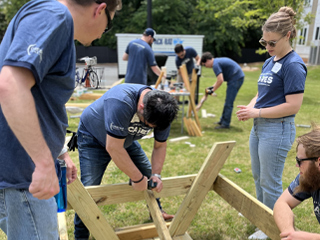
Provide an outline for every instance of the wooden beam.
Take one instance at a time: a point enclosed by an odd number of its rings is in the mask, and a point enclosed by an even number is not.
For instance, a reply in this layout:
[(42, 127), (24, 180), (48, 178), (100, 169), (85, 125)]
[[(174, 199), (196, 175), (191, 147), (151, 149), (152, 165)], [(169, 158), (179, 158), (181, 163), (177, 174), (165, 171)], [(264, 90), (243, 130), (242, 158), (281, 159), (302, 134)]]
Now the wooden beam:
[[(192, 70), (192, 75), (191, 80), (192, 78), (191, 85), (191, 90), (190, 94), (194, 95), (193, 96), (193, 99), (195, 99), (195, 92), (197, 81), (197, 75), (195, 69)], [(191, 116), (191, 112), (192, 110), (190, 106), (191, 106), (189, 103), (188, 116)]]
[[(120, 240), (135, 240), (148, 239), (152, 239), (158, 236), (158, 234), (155, 226), (154, 223), (145, 223), (147, 224), (143, 224), (132, 226), (124, 227), (116, 230), (116, 233)], [(167, 222), (165, 223), (167, 228), (170, 226), (171, 222)]]
[(155, 87), (157, 89), (159, 85), (164, 74), (164, 73), (162, 70), (156, 82)]
[[(96, 203), (99, 206), (107, 205), (111, 204), (115, 204), (145, 200), (143, 192), (133, 190), (132, 186), (129, 186), (128, 183), (122, 183), (118, 184), (112, 184), (95, 186), (85, 187), (91, 197)], [(196, 175), (197, 174), (187, 175), (175, 177), (165, 178), (162, 179), (163, 186), (163, 190), (159, 193), (153, 193), (158, 198), (169, 197), (174, 196), (183, 195), (187, 193)], [(74, 207), (69, 203), (69, 195), (68, 197), (68, 211)]]
[(271, 239), (276, 240), (280, 239), (279, 235), (280, 233), (278, 228), (274, 220), (273, 215), (273, 211), (265, 205), (245, 191), (234, 183), (222, 175), (220, 173), (213, 185), (213, 190), (218, 193), (221, 197), (244, 216), (251, 222), (271, 238)]
[(197, 176), (192, 184), (190, 189), (182, 203), (169, 229), (171, 236), (176, 236), (183, 235), (187, 230), (198, 210), (207, 193), (209, 190), (229, 155), (235, 143), (234, 141), (227, 142), (215, 143), (211, 149), (199, 172)]
[(78, 215), (89, 230), (96, 240), (119, 240), (119, 239), (94, 201), (88, 193), (78, 178), (72, 183), (72, 184), (68, 185), (68, 201)]
[(154, 196), (153, 192), (151, 190), (147, 190), (143, 192), (148, 205), (151, 215), (156, 227), (158, 234), (158, 235), (161, 240), (172, 240), (170, 234), (160, 210), (155, 197)]
[(65, 212), (60, 212), (57, 214), (58, 220), (59, 234), (60, 238), (58, 239), (63, 240), (68, 240), (68, 236), (66, 220)]

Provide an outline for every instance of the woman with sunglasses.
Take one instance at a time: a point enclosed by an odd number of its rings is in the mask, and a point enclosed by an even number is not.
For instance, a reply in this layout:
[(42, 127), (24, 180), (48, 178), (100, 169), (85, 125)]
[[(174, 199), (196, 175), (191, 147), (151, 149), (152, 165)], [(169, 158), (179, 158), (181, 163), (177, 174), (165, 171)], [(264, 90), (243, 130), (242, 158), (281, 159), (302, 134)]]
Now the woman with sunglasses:
[[(263, 35), (259, 42), (266, 48), (271, 57), (264, 62), (261, 74), (258, 80), (258, 93), (247, 106), (242, 105), (238, 106), (237, 116), (240, 121), (245, 121), (253, 117), (253, 127), (250, 134), (250, 151), (253, 177), (255, 182), (257, 199), (272, 209), (277, 199), (282, 193), (282, 175), (285, 161), (288, 151), (290, 150), (295, 138), (295, 130), (294, 117), (298, 112), (302, 103), (307, 69), (300, 56), (291, 48), (291, 40), (296, 37), (295, 21), (294, 17), (296, 13), (289, 7), (281, 7), (279, 11), (271, 15), (262, 27)], [(257, 239), (257, 235), (265, 233), (259, 231), (249, 237), (249, 239)]]

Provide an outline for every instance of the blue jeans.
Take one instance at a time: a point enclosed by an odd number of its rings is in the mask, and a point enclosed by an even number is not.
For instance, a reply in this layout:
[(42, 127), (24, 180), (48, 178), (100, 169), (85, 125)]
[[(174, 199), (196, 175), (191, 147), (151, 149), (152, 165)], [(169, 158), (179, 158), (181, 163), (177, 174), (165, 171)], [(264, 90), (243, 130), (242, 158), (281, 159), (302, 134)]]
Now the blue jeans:
[[(81, 180), (84, 186), (100, 185), (102, 178), (107, 167), (111, 160), (111, 157), (104, 147), (94, 138), (88, 135), (82, 133), (78, 131), (78, 146), (79, 156), (81, 175)], [(151, 164), (145, 153), (138, 142), (134, 141), (126, 150), (128, 153), (131, 159), (136, 166), (141, 172), (141, 173), (149, 178), (152, 173), (152, 169)], [(77, 214), (75, 214), (74, 225), (75, 223), (75, 229), (74, 233), (76, 239), (88, 239), (90, 234), (88, 230), (81, 220)], [(161, 207), (158, 199), (159, 206), (161, 210)]]
[(287, 154), (291, 148), (295, 138), (295, 130), (294, 117), (287, 117), (283, 118), (272, 119), (264, 118), (255, 118), (254, 121), (250, 136), (250, 150), (252, 169), (253, 177), (255, 182), (257, 199), (271, 209), (273, 209), (275, 202), (283, 192), (282, 185), (282, 175)]
[(243, 78), (236, 80), (232, 80), (227, 83), (226, 97), (223, 111), (220, 121), (221, 125), (230, 126), (231, 119), (233, 108), (233, 104), (237, 95), (238, 92), (243, 83), (244, 79), (245, 78)]
[(41, 200), (34, 198), (30, 192), (26, 189), (15, 189), (9, 188), (9, 189), (0, 189), (0, 227), (6, 234), (8, 240), (55, 240), (59, 239), (57, 221), (57, 205), (55, 200), (53, 197), (48, 200)]

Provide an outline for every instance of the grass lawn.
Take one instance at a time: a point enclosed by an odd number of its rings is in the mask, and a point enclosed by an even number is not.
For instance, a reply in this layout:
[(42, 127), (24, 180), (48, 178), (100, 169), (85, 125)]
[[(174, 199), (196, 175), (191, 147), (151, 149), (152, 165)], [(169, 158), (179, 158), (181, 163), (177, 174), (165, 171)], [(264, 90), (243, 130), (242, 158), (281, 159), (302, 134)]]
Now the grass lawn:
[[(212, 146), (216, 142), (235, 140), (236, 144), (221, 171), (222, 174), (237, 184), (251, 195), (255, 196), (255, 188), (251, 170), (249, 150), (249, 135), (252, 125), (252, 120), (240, 123), (237, 119), (235, 113), (238, 108), (234, 108), (230, 129), (216, 130), (214, 122), (219, 120), (224, 105), (226, 85), (225, 82), (217, 92), (218, 97), (209, 97), (202, 107), (209, 113), (215, 114), (216, 118), (201, 118), (201, 110), (199, 113), (200, 121), (203, 133), (203, 137), (191, 137), (187, 140), (196, 146), (191, 147), (183, 141), (168, 143), (167, 155), (162, 173), (162, 177), (169, 177), (193, 174), (198, 172)], [(229, 205), (214, 192), (210, 191), (207, 195), (191, 225), (188, 230), (189, 235), (195, 240), (210, 240), (245, 239), (254, 232), (255, 226), (244, 218), (238, 216), (238, 212)], [(295, 119), (297, 124), (310, 125), (311, 121), (320, 123), (320, 99), (318, 93), (320, 86), (320, 66), (309, 66), (303, 104)], [(149, 215), (145, 201), (105, 206), (101, 208), (112, 227), (116, 228), (149, 222)], [(312, 202), (310, 198), (293, 211), (296, 216), (296, 226), (302, 230), (320, 233), (319, 225), (314, 215)], [(257, 92), (257, 82), (262, 64), (257, 64), (258, 70), (245, 72), (245, 81), (239, 92), (234, 105), (247, 105)], [(288, 155), (283, 175), (283, 186), (285, 190), (298, 173), (298, 168), (295, 167), (295, 142)], [(103, 184), (123, 183), (128, 181), (128, 177), (123, 173), (111, 162), (103, 179)], [(162, 198), (163, 208), (169, 213), (175, 213), (183, 200), (184, 196)], [(200, 93), (204, 92), (204, 88), (213, 84), (216, 79), (212, 70), (203, 68), (200, 80)], [(172, 123), (170, 138), (174, 138), (187, 135), (186, 131), (181, 135), (181, 112), (176, 120)], [(73, 223), (74, 211), (70, 209), (67, 213), (67, 219), (69, 239), (73, 240)], [(153, 138), (139, 141), (149, 158), (151, 156), (153, 145)], [(78, 118), (69, 118), (70, 130), (76, 131), (79, 120)], [(310, 128), (296, 127), (296, 135), (298, 136), (310, 131)], [(79, 167), (78, 153), (73, 151), (70, 156)], [(241, 168), (242, 172), (238, 173), (233, 172), (235, 167)], [(0, 235), (0, 239), (5, 239), (4, 234)], [(80, 176), (80, 169), (78, 175)]]

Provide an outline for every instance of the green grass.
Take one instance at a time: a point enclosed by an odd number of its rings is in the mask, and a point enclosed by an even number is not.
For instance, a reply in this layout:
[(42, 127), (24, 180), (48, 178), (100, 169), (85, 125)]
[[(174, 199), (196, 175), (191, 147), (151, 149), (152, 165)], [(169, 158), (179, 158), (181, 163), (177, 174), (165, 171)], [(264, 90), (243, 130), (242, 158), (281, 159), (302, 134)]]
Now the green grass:
[[(202, 107), (209, 113), (215, 114), (216, 118), (202, 118), (199, 111), (200, 121), (203, 133), (203, 137), (191, 137), (187, 140), (197, 146), (192, 148), (183, 141), (168, 143), (167, 155), (162, 174), (163, 178), (197, 173), (200, 168), (213, 144), (217, 142), (235, 140), (236, 144), (229, 157), (220, 172), (255, 197), (255, 189), (251, 171), (249, 148), (249, 135), (252, 125), (252, 120), (244, 122), (239, 122), (234, 114), (232, 118), (230, 130), (215, 130), (214, 122), (219, 120), (224, 105), (226, 85), (225, 83), (217, 90), (218, 97), (209, 97)], [(246, 219), (238, 216), (238, 212), (234, 209), (215, 193), (211, 191), (207, 195), (187, 232), (195, 240), (212, 240), (245, 239), (254, 232), (255, 226)], [(311, 121), (317, 122), (320, 117), (319, 99), (320, 79), (320, 66), (309, 66), (303, 104), (296, 118), (296, 124), (303, 124), (310, 125)], [(105, 206), (101, 208), (112, 227), (116, 228), (148, 222), (149, 214), (144, 201), (130, 203)], [(296, 217), (296, 226), (302, 230), (320, 233), (319, 225), (313, 213), (313, 206), (310, 199), (294, 210)], [(257, 92), (257, 82), (262, 64), (257, 64), (258, 71), (245, 72), (245, 81), (239, 92), (234, 105), (248, 104)], [(295, 150), (296, 144), (294, 144), (287, 158), (283, 175), (283, 185), (284, 189), (290, 184), (299, 171), (295, 166)], [(128, 181), (128, 177), (123, 173), (111, 162), (103, 178), (103, 184), (110, 184)], [(169, 213), (176, 213), (183, 199), (184, 195), (162, 199), (163, 208)], [(204, 88), (213, 84), (216, 79), (212, 70), (203, 68), (202, 76), (200, 82), (200, 93), (204, 92)], [(179, 113), (178, 119), (173, 122), (170, 138), (174, 138), (186, 135), (186, 131), (181, 135), (181, 113)], [(73, 224), (74, 210), (69, 210), (67, 216), (69, 239), (73, 240)], [(152, 152), (153, 138), (139, 141), (149, 158)], [(79, 119), (70, 119), (70, 129), (76, 131)], [(297, 128), (297, 136), (307, 133), (311, 128)], [(71, 156), (75, 163), (79, 165), (77, 152), (72, 152)], [(238, 174), (233, 171), (236, 166), (243, 171)], [(5, 239), (4, 234), (0, 235), (0, 239)], [(234, 108), (234, 113), (238, 109)]]

